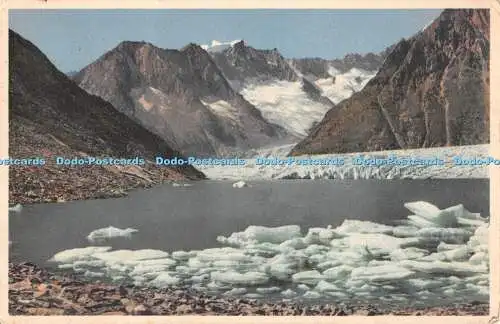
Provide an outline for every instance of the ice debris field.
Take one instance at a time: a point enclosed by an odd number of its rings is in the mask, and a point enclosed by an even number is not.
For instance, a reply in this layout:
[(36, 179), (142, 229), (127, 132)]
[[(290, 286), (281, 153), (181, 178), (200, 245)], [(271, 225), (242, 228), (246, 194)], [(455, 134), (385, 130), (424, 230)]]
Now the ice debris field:
[[(346, 157), (347, 162), (344, 166), (312, 165), (308, 166), (286, 165), (276, 165), (272, 166), (262, 165), (257, 165), (252, 161), (241, 167), (197, 166), (199, 170), (206, 174), (209, 179), (227, 179), (234, 180), (245, 179), (254, 180), (277, 179), (418, 179), (437, 178), (441, 179), (450, 178), (489, 178), (488, 166), (456, 166), (452, 164), (441, 166), (418, 166), (408, 165), (404, 166), (390, 165), (384, 165), (376, 167), (370, 167), (355, 165), (349, 162), (353, 156), (363, 155), (374, 157), (392, 155), (403, 157), (417, 156), (422, 157), (436, 157), (447, 160), (454, 156), (472, 157), (477, 156), (488, 156), (489, 145), (481, 145), (431, 148), (387, 151), (340, 154), (308, 155), (299, 156), (296, 158), (306, 158), (323, 159), (340, 157)], [(290, 144), (277, 147), (249, 152), (248, 157), (263, 157), (267, 158), (286, 157), (294, 145)]]
[[(202, 250), (170, 252), (150, 249), (136, 250), (112, 250), (112, 246), (92, 246), (67, 250), (58, 253), (50, 259), (62, 269), (70, 269), (91, 278), (107, 278), (117, 282), (128, 282), (139, 286), (162, 287), (172, 286), (187, 287), (206, 293), (236, 297), (293, 300), (321, 302), (331, 301), (371, 302), (425, 306), (475, 301), (489, 301), (488, 218), (468, 211), (460, 204), (442, 210), (426, 201), (406, 202), (405, 207), (413, 214), (393, 226), (358, 220), (345, 220), (338, 228), (309, 228), (304, 235), (298, 225), (275, 227), (250, 226), (241, 232), (233, 233), (227, 237), (221, 236), (216, 239), (224, 246)], [(88, 239), (102, 238), (107, 233), (114, 237), (131, 235), (131, 229), (106, 228), (95, 231)]]

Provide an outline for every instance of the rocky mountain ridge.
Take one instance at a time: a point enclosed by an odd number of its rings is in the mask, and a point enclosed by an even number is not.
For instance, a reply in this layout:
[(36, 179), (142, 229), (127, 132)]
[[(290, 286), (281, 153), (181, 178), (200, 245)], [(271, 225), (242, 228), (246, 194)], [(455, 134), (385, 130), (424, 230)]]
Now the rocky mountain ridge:
[(485, 9), (447, 9), (430, 25), (412, 37), (398, 42), (385, 60), (375, 77), (371, 79), (361, 91), (344, 100), (331, 109), (304, 140), (297, 144), (291, 152), (291, 155), (372, 151), (489, 143), (489, 12)]
[(123, 42), (81, 71), (73, 78), (83, 89), (108, 101), (114, 106), (163, 138), (171, 145), (185, 154), (195, 154), (199, 156), (213, 156), (264, 145), (287, 136), (287, 132), (280, 127), (265, 120), (259, 111), (241, 95), (233, 89), (209, 54), (199, 46), (192, 43), (179, 50), (162, 49), (148, 43), (134, 42)]
[(288, 62), (305, 76), (313, 80), (329, 78), (338, 74), (342, 74), (354, 69), (369, 71), (377, 71), (382, 65), (386, 57), (392, 50), (394, 46), (391, 46), (379, 53), (372, 53), (372, 52), (364, 54), (354, 53), (348, 53), (342, 58), (338, 59), (310, 58), (296, 58), (288, 59)]
[[(335, 85), (327, 80), (309, 80), (276, 49), (267, 50), (255, 49), (242, 40), (230, 42), (212, 42), (211, 46), (191, 43), (179, 50), (163, 49), (146, 42), (123, 42), (72, 77), (83, 89), (108, 101), (115, 107), (160, 136), (176, 149), (187, 155), (206, 156), (241, 155), (248, 151), (281, 143), (294, 143), (306, 136), (309, 129), (338, 101), (361, 89), (372, 75), (362, 72), (342, 80)], [(351, 79), (359, 80), (353, 86)]]

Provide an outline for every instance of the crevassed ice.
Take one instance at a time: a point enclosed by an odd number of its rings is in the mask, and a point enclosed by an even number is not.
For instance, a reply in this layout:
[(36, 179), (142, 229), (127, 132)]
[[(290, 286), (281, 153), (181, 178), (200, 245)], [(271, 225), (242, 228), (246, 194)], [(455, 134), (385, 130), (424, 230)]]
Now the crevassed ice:
[(91, 278), (107, 277), (117, 281), (128, 281), (140, 286), (161, 287), (176, 286), (229, 296), (251, 296), (257, 298), (304, 300), (350, 300), (373, 302), (434, 304), (473, 301), (488, 301), (489, 274), (488, 235), (488, 218), (468, 211), (462, 204), (443, 209), (421, 200), (404, 204), (415, 215), (408, 215), (405, 224), (392, 226), (357, 220), (345, 220), (339, 227), (311, 228), (304, 232), (296, 225), (274, 227), (250, 226), (244, 231), (218, 237), (218, 241), (227, 246), (194, 251), (175, 251), (171, 253), (153, 249), (112, 251), (111, 247), (98, 247), (92, 246), (59, 252), (50, 259), (62, 269), (71, 269)]
[[(268, 166), (256, 165), (252, 158), (243, 168), (222, 168), (215, 166), (199, 166), (209, 179), (232, 179), (236, 180), (243, 179), (247, 180), (268, 179), (392, 179), (463, 178), (489, 178), (488, 166), (457, 166), (450, 163), (440, 166), (383, 165), (375, 167), (360, 166), (352, 164), (352, 157), (360, 155), (373, 156), (375, 152), (359, 152), (344, 154), (327, 154), (308, 156), (297, 156), (297, 158), (334, 159), (341, 157), (345, 158), (345, 164), (341, 166), (321, 165), (312, 165), (308, 166), (298, 165), (282, 165)], [(488, 156), (489, 144), (479, 145), (401, 150), (381, 151), (376, 153), (382, 155), (392, 155), (404, 157), (415, 156), (431, 158), (438, 157), (448, 161), (454, 156), (460, 155), (467, 156)], [(295, 145), (291, 144), (272, 148), (257, 150), (252, 157), (285, 158)], [(475, 219), (465, 217), (458, 222), (474, 223)]]
[(260, 111), (265, 119), (282, 127), (292, 134), (302, 137), (306, 136), (308, 130), (316, 121), (320, 121), (331, 107), (313, 100), (303, 90), (303, 86), (301, 82), (279, 81), (263, 84), (248, 84), (241, 90), (241, 94)]

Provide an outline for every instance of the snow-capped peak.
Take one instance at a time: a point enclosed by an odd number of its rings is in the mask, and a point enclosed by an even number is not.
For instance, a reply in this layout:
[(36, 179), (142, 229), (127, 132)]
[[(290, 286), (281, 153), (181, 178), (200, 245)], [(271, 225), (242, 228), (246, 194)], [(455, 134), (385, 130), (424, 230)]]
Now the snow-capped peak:
[(201, 45), (202, 48), (208, 52), (220, 52), (226, 49), (231, 47), (240, 42), (242, 41), (240, 40), (236, 40), (224, 42), (218, 41), (213, 39), (210, 45)]

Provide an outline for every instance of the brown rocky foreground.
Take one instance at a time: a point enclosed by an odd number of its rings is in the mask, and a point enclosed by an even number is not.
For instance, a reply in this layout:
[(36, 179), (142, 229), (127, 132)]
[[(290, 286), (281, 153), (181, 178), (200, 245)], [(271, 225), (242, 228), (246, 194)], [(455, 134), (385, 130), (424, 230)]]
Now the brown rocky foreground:
[(198, 315), (274, 315), (311, 316), (315, 315), (334, 316), (359, 315), (369, 316), (380, 315), (406, 315), (413, 316), (426, 315), (472, 315), (487, 316), (489, 312), (488, 304), (481, 303), (421, 309), (408, 308), (395, 310), (381, 309), (371, 305), (360, 306), (338, 305), (301, 305), (293, 303), (263, 303), (255, 300), (241, 299), (225, 299), (182, 290), (141, 288), (130, 286), (117, 286), (98, 282), (87, 283), (68, 275), (58, 275), (52, 274), (30, 263), (9, 264), (9, 314), (14, 315)]

